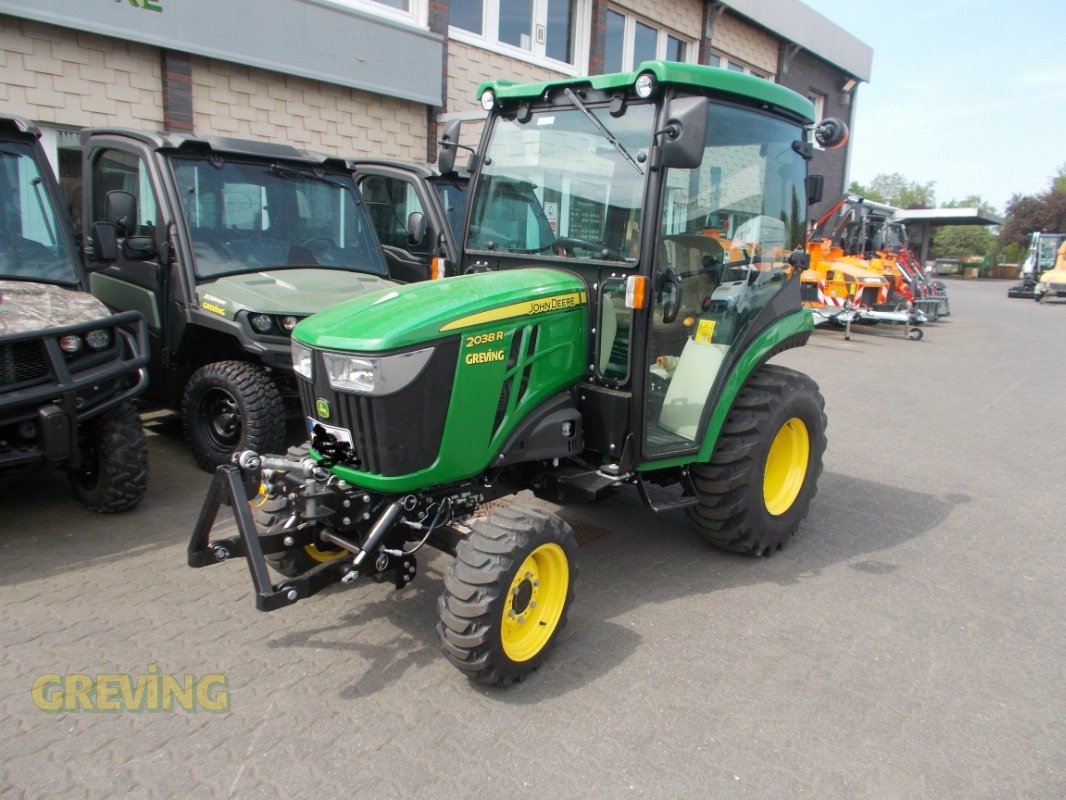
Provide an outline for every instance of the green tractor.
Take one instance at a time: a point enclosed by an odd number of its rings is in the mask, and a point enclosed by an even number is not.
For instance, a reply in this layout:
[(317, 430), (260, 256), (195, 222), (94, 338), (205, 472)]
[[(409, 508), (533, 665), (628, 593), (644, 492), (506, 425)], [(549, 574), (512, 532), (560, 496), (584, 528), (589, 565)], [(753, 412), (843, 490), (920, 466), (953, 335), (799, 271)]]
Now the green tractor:
[[(380, 290), (314, 315), (297, 325), (292, 336), (294, 365), (311, 441), (310, 451), (285, 455), (238, 454), (235, 465), (219, 467), (189, 545), (188, 564), (201, 568), (241, 555), (248, 563), (261, 611), (286, 607), (334, 583), (366, 577), (403, 587), (416, 576), (416, 552), (426, 544), (455, 556), (438, 603), (440, 637), (447, 659), (476, 682), (499, 684), (520, 680), (537, 667), (563, 628), (574, 593), (577, 547), (568, 524), (540, 506), (512, 503), (474, 513), (490, 500), (525, 490), (556, 503), (591, 502), (612, 492), (636, 489), (652, 512), (684, 509), (699, 535), (718, 547), (755, 556), (769, 554), (792, 541), (814, 495), (826, 444), (824, 402), (812, 379), (766, 361), (807, 341), (814, 323), (799, 301), (807, 208), (821, 184), (806, 177), (812, 137), (825, 147), (840, 143), (847, 131), (836, 119), (814, 125), (812, 103), (779, 85), (721, 69), (654, 61), (633, 72), (528, 84), (489, 82), (478, 91), (489, 116), (480, 150), (474, 154), (460, 276)], [(239, 534), (211, 541), (210, 532), (221, 504), (231, 505)], [(451, 171), (458, 131), (452, 125), (443, 133), (441, 172)], [(242, 485), (254, 474), (261, 478), (260, 496), (248, 503)]]

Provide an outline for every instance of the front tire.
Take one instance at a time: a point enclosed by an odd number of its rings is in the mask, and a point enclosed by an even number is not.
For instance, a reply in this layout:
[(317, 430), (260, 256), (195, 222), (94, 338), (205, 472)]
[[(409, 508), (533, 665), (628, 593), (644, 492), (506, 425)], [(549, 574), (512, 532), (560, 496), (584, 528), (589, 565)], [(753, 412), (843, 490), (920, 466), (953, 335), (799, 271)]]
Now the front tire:
[(709, 463), (691, 465), (699, 503), (688, 511), (699, 535), (718, 548), (754, 556), (767, 555), (788, 545), (794, 538), (816, 492), (826, 444), (824, 401), (815, 382), (799, 372), (774, 365), (764, 365), (754, 372), (741, 391), (727, 417)]
[[(338, 559), (350, 554), (344, 550), (333, 550), (320, 548), (314, 544), (295, 546), (282, 553), (265, 554), (265, 559), (270, 567), (285, 577), (296, 577), (321, 564)], [(291, 505), (285, 495), (273, 495), (259, 494), (250, 501), (253, 518), (259, 531), (264, 534), (281, 532), (292, 516)]]
[(476, 683), (499, 685), (522, 680), (540, 665), (566, 623), (567, 614), (574, 595), (577, 545), (570, 527), (556, 515), (535, 506), (513, 504), (493, 511), (489, 517), (471, 523), (472, 532), (459, 546), (456, 560), (445, 575), (445, 589), (438, 601), (439, 622), (437, 628), (447, 659)]
[(184, 435), (199, 465), (206, 471), (212, 471), (222, 464), (229, 464), (233, 453), (251, 449), (258, 453), (278, 453), (283, 448), (285, 436), (284, 406), (279, 390), (265, 370), (256, 365), (238, 361), (223, 361), (206, 365), (195, 372), (188, 381), (182, 398), (181, 411)]
[(146, 436), (137, 411), (131, 403), (125, 402), (86, 424), (81, 443), (81, 467), (69, 473), (75, 497), (92, 511), (99, 513), (111, 513), (129, 510), (141, 501), (147, 489), (148, 457)]

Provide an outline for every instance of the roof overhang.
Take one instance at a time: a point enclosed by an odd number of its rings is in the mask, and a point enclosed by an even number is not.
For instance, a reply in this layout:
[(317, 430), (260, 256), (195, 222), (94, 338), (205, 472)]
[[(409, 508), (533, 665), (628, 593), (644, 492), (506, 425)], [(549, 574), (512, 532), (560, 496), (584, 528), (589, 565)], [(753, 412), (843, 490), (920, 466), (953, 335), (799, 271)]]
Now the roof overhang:
[(895, 220), (907, 224), (914, 224), (927, 223), (933, 226), (988, 225), (1003, 225), (1005, 221), (1003, 217), (988, 213), (974, 207), (968, 208), (945, 208), (902, 210), (897, 210)]

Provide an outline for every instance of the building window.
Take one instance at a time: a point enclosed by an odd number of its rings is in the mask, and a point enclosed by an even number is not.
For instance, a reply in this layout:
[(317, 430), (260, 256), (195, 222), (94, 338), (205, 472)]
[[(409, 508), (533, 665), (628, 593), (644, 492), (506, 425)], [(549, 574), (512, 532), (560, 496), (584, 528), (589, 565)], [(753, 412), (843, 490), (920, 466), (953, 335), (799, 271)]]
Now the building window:
[(708, 65), (717, 67), (740, 73), (752, 75), (766, 80), (773, 81), (775, 76), (762, 70), (754, 68), (747, 64), (733, 57), (718, 53), (711, 52), (708, 57)]
[(428, 0), (335, 0), (337, 3), (361, 10), (377, 14), (381, 16), (400, 20), (424, 27), (427, 23)]
[[(814, 104), (814, 120), (815, 124), (820, 123), (825, 117), (826, 95), (813, 90), (808, 93), (808, 99)], [(818, 149), (824, 149), (815, 140), (813, 145)]]
[(614, 9), (607, 9), (604, 68), (608, 73), (635, 69), (643, 61), (660, 59), (681, 62), (691, 62), (696, 50), (689, 41)]
[(580, 12), (588, 8), (588, 0), (451, 0), (449, 8), (450, 35), (457, 40), (489, 48), (505, 54), (545, 63), (550, 66), (569, 65), (576, 68), (582, 55), (578, 52)]

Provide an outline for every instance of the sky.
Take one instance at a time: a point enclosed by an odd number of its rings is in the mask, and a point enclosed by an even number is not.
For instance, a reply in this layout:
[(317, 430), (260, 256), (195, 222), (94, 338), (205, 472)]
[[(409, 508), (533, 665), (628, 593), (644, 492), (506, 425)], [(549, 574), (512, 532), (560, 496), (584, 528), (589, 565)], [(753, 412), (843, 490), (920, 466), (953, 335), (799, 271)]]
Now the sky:
[(802, 0), (874, 49), (871, 82), (859, 84), (853, 121), (850, 179), (866, 185), (879, 173), (898, 173), (917, 183), (933, 182), (937, 204), (977, 194), (1001, 212), (1012, 194), (1036, 194), (1045, 191), (1058, 168), (1066, 163), (1066, 0), (899, 0), (889, 3), (866, 0)]

